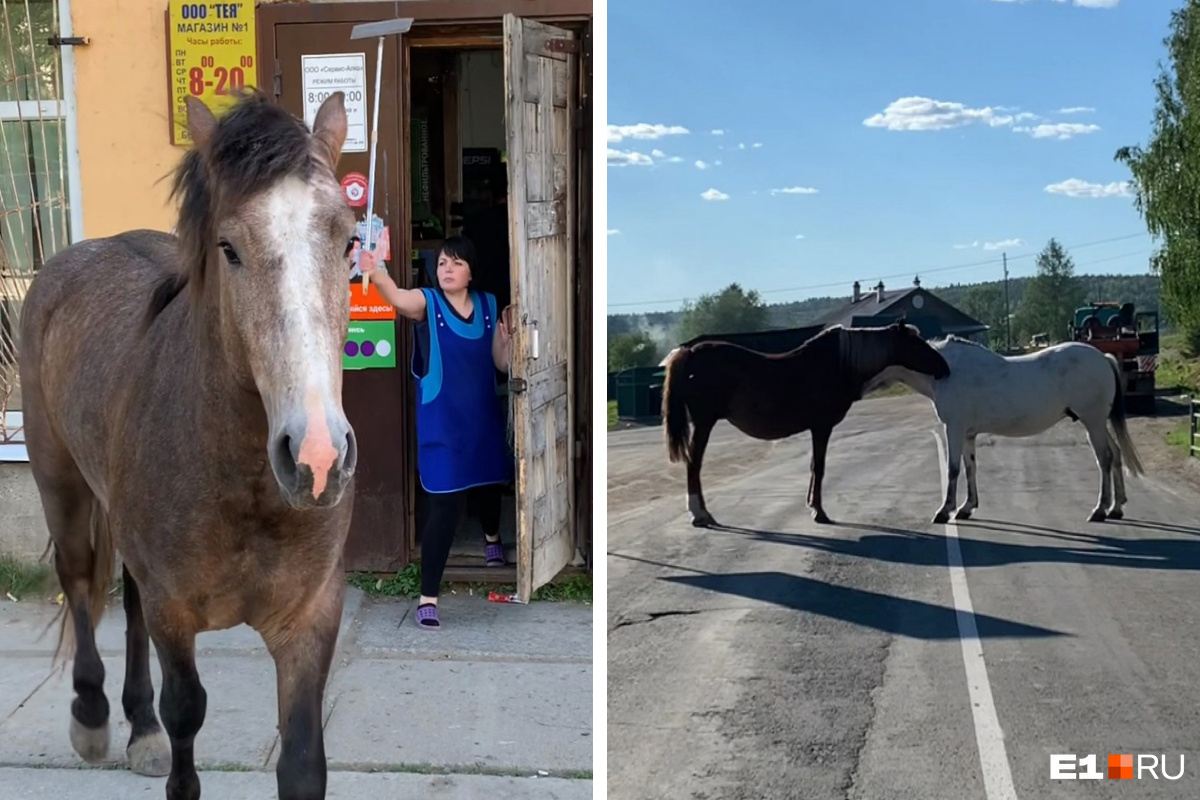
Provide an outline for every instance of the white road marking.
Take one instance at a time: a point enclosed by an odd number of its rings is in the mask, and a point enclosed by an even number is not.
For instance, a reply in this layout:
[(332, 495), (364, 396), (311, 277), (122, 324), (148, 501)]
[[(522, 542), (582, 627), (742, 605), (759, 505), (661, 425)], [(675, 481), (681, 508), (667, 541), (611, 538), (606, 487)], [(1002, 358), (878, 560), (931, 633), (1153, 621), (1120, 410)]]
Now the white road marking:
[[(985, 792), (987, 800), (1017, 800), (1004, 740), (1004, 736), (996, 711), (968, 586), (959, 542), (957, 525), (952, 521), (944, 524), (952, 592), (955, 609)], [(947, 463), (944, 443), (938, 431), (933, 430), (943, 481), (943, 498), (946, 487)]]

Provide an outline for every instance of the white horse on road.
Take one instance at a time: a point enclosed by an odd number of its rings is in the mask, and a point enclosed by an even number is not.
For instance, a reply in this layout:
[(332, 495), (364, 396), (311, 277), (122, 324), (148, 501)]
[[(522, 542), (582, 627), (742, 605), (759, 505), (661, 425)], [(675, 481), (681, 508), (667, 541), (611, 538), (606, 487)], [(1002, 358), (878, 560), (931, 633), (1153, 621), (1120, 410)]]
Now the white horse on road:
[(1124, 462), (1135, 476), (1144, 473), (1126, 426), (1123, 377), (1117, 358), (1084, 343), (1068, 342), (1025, 355), (1005, 357), (975, 342), (951, 336), (930, 343), (943, 355), (950, 367), (950, 376), (938, 380), (894, 366), (882, 371), (863, 392), (899, 380), (930, 399), (944, 428), (947, 456), (946, 497), (932, 522), (939, 524), (947, 522), (957, 499), (957, 481), (964, 454), (967, 480), (967, 498), (954, 514), (955, 519), (967, 519), (979, 505), (976, 478), (976, 435), (986, 433), (1007, 437), (1024, 437), (1039, 434), (1066, 417), (1084, 424), (1101, 474), (1099, 499), (1088, 520), (1120, 519), (1127, 501), (1122, 466)]

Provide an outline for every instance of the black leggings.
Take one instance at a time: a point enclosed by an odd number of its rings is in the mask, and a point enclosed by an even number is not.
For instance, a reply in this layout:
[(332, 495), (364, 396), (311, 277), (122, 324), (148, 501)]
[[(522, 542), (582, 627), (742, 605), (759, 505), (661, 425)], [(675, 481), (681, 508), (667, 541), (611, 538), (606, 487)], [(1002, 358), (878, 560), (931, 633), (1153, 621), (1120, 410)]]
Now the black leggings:
[(428, 493), (429, 511), (421, 539), (421, 595), (437, 598), (441, 581), (459, 521), (470, 500), (473, 509), (480, 520), (485, 535), (495, 537), (499, 532), (502, 495), (502, 484), (493, 484), (450, 493)]

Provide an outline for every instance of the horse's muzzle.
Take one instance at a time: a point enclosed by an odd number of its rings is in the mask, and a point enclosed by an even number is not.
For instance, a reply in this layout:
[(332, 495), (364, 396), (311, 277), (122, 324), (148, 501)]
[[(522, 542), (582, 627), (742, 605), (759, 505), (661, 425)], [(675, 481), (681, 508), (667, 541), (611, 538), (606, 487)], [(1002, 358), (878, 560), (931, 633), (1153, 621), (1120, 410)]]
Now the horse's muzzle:
[(293, 508), (327, 507), (336, 505), (341, 499), (354, 473), (357, 461), (357, 447), (354, 431), (344, 419), (340, 419), (330, 427), (328, 437), (311, 435), (301, 427), (297, 431), (285, 426), (272, 440), (269, 449), (269, 459), (284, 501)]

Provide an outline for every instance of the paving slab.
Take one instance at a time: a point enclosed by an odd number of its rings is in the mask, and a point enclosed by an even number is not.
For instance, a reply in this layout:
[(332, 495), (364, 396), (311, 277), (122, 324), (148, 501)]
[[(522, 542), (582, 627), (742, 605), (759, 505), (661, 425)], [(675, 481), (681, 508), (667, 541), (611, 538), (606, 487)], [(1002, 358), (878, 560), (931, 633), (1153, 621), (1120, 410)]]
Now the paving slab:
[(460, 768), (472, 765), (493, 769), (543, 769), (557, 773), (592, 769), (592, 664), (521, 663), (518, 668), (494, 662), (450, 662), (372, 659), (356, 661), (333, 676), (330, 692), (335, 698), (334, 712), (326, 727), (326, 751), (332, 768), (368, 769), (397, 765), (440, 764)]
[[(405, 773), (374, 773), (330, 772), (326, 800), (362, 800), (365, 796), (393, 800), (586, 800), (592, 798), (592, 781), (534, 777), (504, 777), (480, 775), (424, 775)], [(165, 795), (165, 778), (147, 778), (124, 771), (87, 769), (47, 770), (41, 769), (0, 768), (0, 782), (5, 800), (157, 800)], [(276, 778), (273, 772), (200, 772), (202, 796), (243, 800), (277, 800)]]
[(439, 599), (439, 614), (443, 627), (435, 632), (418, 629), (413, 619), (416, 601), (381, 598), (366, 598), (351, 629), (359, 652), (368, 657), (390, 656), (435, 659), (526, 661), (554, 661), (591, 663), (593, 646), (593, 606), (568, 603), (507, 604), (490, 602), (478, 596), (447, 595)]
[[(277, 706), (273, 663), (267, 658), (217, 656), (198, 659), (198, 669), (207, 693), (206, 721), (195, 741), (196, 764), (201, 768), (222, 767), (259, 768), (266, 764), (277, 738)], [(0, 764), (45, 767), (78, 767), (83, 763), (71, 747), (68, 736), (69, 710), (74, 696), (70, 671), (56, 670), (22, 706), (0, 723)], [(130, 731), (120, 704), (121, 683), (124, 673), (124, 657), (104, 657), (106, 690), (110, 703), (110, 738), (109, 765), (125, 765), (125, 748)], [(162, 683), (158, 661), (151, 660), (151, 673), (157, 696)], [(4, 664), (4, 673), (13, 667), (13, 660)]]

